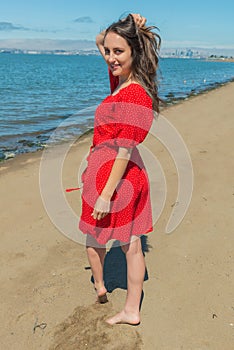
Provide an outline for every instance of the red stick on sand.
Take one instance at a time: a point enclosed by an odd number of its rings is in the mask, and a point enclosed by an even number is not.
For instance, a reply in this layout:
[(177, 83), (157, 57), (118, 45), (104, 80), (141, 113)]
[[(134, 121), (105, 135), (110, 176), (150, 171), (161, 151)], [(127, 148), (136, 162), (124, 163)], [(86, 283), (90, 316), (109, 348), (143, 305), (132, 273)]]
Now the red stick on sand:
[(82, 187), (78, 187), (76, 188), (70, 188), (66, 189), (66, 192), (70, 192), (78, 190), (82, 189), (80, 188)]

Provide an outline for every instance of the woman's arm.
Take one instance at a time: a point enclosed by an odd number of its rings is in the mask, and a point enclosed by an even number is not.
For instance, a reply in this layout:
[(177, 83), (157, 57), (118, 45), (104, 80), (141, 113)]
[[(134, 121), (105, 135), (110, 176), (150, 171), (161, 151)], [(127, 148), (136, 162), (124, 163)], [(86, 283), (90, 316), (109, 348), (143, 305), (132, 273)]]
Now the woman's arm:
[(103, 31), (96, 36), (96, 44), (100, 52), (104, 59), (105, 59), (104, 41), (105, 31), (105, 30)]
[(120, 147), (116, 158), (112, 167), (112, 169), (108, 179), (104, 188), (95, 205), (94, 210), (92, 214), (94, 219), (98, 219), (98, 220), (102, 218), (108, 214), (110, 207), (110, 200), (119, 182), (122, 178), (126, 169), (129, 160), (131, 155), (132, 150), (128, 148), (124, 148)]

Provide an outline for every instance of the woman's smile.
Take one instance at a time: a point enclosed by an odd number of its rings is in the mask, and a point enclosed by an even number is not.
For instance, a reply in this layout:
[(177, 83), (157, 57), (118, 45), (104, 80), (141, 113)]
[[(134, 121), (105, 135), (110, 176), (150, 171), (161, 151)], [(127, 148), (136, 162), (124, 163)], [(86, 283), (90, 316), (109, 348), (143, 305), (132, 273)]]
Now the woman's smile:
[(118, 69), (118, 68), (122, 66), (119, 64), (110, 64), (110, 67), (112, 71), (114, 71)]

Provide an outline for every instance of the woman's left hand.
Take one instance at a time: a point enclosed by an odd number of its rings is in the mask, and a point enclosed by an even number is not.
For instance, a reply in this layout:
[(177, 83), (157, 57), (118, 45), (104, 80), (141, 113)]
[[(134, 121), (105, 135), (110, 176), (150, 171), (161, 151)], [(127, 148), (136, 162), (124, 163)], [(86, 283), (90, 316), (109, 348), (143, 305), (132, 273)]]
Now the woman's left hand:
[(91, 214), (95, 220), (99, 220), (105, 217), (110, 211), (110, 200), (105, 200), (103, 197), (99, 196), (95, 204), (93, 213)]

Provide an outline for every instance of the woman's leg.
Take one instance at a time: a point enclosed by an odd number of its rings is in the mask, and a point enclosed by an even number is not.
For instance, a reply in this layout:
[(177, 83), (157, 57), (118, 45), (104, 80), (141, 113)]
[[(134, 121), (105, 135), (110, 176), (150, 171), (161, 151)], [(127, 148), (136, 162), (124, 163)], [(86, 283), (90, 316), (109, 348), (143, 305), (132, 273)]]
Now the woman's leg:
[[(91, 269), (94, 280), (94, 282), (95, 288), (97, 292), (97, 296), (100, 297), (106, 293), (107, 291), (104, 285), (103, 274), (103, 269), (105, 256), (106, 252), (106, 248), (104, 245), (100, 245), (90, 236), (88, 236), (87, 239), (86, 244), (86, 248), (87, 254)], [(105, 302), (104, 300), (100, 299), (100, 302)]]
[(125, 305), (123, 310), (119, 313), (106, 321), (110, 324), (121, 323), (126, 323), (134, 325), (140, 323), (140, 310), (139, 310), (142, 292), (145, 272), (145, 262), (144, 257), (142, 251), (141, 242), (140, 238), (134, 237), (132, 241), (127, 245), (122, 246), (122, 250), (126, 253), (127, 267), (127, 295)]

